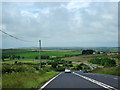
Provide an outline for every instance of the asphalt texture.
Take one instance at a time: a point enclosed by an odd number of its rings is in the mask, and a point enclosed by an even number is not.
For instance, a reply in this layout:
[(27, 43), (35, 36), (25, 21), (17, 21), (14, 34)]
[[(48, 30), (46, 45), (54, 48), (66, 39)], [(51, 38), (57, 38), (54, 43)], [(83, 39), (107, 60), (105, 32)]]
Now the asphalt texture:
[(120, 76), (107, 75), (101, 74), (87, 73), (83, 73), (82, 71), (80, 72), (81, 71), (77, 71), (75, 72), (79, 74), (90, 78), (104, 83), (105, 84), (109, 85), (115, 88), (120, 89)]
[[(83, 78), (72, 73), (64, 73), (64, 72), (61, 74), (46, 86), (45, 85), (45, 89), (50, 88), (54, 88), (52, 89), (57, 88), (84, 88), (82, 89), (87, 88), (95, 88), (106, 89), (104, 88), (103, 87), (91, 82), (90, 81)], [(80, 72), (75, 71), (77, 72), (74, 72), (84, 76), (97, 80), (102, 82), (102, 83), (110, 85), (116, 88), (118, 88), (118, 78), (117, 76), (107, 75), (97, 74), (85, 73), (78, 71)]]

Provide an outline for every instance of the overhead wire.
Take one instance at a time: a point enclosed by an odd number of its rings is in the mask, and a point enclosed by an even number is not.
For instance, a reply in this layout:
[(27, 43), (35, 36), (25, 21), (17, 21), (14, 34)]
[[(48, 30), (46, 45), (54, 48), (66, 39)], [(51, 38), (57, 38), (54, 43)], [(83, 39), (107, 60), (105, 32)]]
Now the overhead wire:
[(11, 37), (21, 41), (28, 42), (37, 42), (35, 41), (30, 41), (22, 39), (19, 38), (9, 34), (7, 32), (0, 30), (1, 32)]

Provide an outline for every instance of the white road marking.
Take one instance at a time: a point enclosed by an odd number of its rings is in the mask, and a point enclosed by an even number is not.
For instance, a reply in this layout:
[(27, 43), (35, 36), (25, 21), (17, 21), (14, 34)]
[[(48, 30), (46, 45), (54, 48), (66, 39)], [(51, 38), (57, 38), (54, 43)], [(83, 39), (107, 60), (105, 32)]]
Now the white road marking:
[(113, 79), (117, 79), (119, 78), (115, 78)]
[(105, 88), (109, 90), (119, 90), (113, 87), (108, 85), (101, 82), (87, 77), (76, 73), (74, 71), (73, 74), (74, 74), (81, 77), (94, 83)]
[(41, 90), (46, 87), (49, 83), (59, 76), (61, 73), (62, 75), (62, 72), (60, 73), (51, 79), (42, 86), (39, 90)]

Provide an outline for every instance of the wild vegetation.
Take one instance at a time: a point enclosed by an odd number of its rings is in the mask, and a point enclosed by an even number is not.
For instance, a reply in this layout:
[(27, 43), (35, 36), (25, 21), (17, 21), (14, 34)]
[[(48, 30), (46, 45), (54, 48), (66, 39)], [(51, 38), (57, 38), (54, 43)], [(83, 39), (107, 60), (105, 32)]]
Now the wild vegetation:
[[(51, 78), (59, 73), (59, 72), (54, 71), (54, 68), (53, 70), (48, 68), (42, 67), (41, 71), (40, 69), (39, 71), (39, 66), (38, 64), (26, 63), (27, 64), (16, 62), (16, 60), (14, 64), (3, 63), (5, 64), (3, 64), (2, 73), (3, 74), (2, 77), (3, 75), (2, 80), (2, 87), (5, 88), (14, 88), (12, 87), (17, 88), (37, 88), (44, 84), (47, 81)], [(50, 71), (47, 71), (48, 70)]]
[[(11, 51), (13, 52), (11, 53), (6, 51), (3, 53), (2, 62), (2, 66), (3, 82), (2, 84), (3, 88), (9, 88), (13, 87), (22, 88), (36, 88), (41, 86), (42, 85), (51, 78), (60, 72), (65, 70), (65, 68), (71, 68), (73, 70), (81, 70), (85, 68), (83, 67), (87, 67), (86, 65), (82, 65), (82, 68), (78, 68), (78, 66), (73, 64), (72, 65), (72, 61), (66, 61), (61, 59), (61, 57), (69, 57), (73, 56), (78, 55), (82, 52), (76, 52), (72, 51), (66, 52), (62, 51), (64, 52), (59, 51), (61, 52), (56, 51), (54, 52), (46, 51), (40, 52), (41, 58), (41, 62), (40, 62), (39, 53), (37, 52), (27, 51), (22, 52), (21, 50), (18, 52)], [(40, 70), (40, 65), (41, 63), (41, 68)]]
[(93, 73), (102, 74), (111, 75), (120, 76), (120, 66), (118, 67), (108, 67), (102, 68), (98, 68), (90, 72)]
[(51, 72), (37, 71), (32, 72), (34, 71), (31, 72), (29, 69), (29, 71), (21, 72), (15, 72), (7, 74), (3, 74), (2, 81), (2, 86), (3, 90), (5, 89), (3, 88), (36, 88), (40, 87), (46, 82), (53, 77), (59, 73), (60, 72)]
[(111, 60), (112, 59), (116, 61), (116, 63), (120, 64), (119, 60), (120, 61), (119, 57), (120, 58), (120, 56), (117, 55), (119, 54), (115, 53), (105, 53), (103, 54), (97, 54), (83, 55), (75, 56), (71, 57), (67, 57), (63, 58), (64, 60), (69, 61), (81, 62), (85, 63), (89, 63), (89, 60), (96, 58), (108, 58), (108, 56)]
[[(116, 67), (116, 64), (119, 64), (119, 60), (120, 61), (117, 54), (115, 53), (107, 53), (99, 54), (101, 53), (96, 54), (84, 55), (81, 54), (82, 52), (78, 50), (59, 50), (56, 51), (52, 50), (47, 50), (40, 52), (41, 57), (38, 52), (39, 51), (23, 50), (18, 51), (16, 50), (4, 50), (2, 57), (2, 62), (1, 61), (0, 63), (2, 63), (2, 70), (3, 78), (2, 77), (3, 83), (2, 83), (3, 88), (17, 87), (18, 88), (36, 88), (41, 86), (42, 85), (51, 78), (60, 72), (65, 70), (65, 68), (69, 68), (74, 71), (78, 70), (82, 70), (89, 69), (91, 68), (83, 63), (91, 63), (93, 64), (105, 66), (106, 68), (102, 68), (103, 69), (98, 68), (91, 72), (92, 73), (108, 74), (113, 75), (119, 75), (118, 70), (119, 67)], [(110, 72), (106, 71), (109, 70), (109, 69), (114, 70)], [(40, 60), (39, 56), (40, 57), (42, 58)], [(40, 67), (40, 63), (41, 65), (41, 70)], [(111, 67), (109, 68), (106, 67)], [(75, 62), (77, 63), (74, 63)]]
[(116, 61), (112, 59), (108, 58), (94, 58), (89, 61), (89, 62), (93, 64), (96, 64), (104, 66), (116, 66)]

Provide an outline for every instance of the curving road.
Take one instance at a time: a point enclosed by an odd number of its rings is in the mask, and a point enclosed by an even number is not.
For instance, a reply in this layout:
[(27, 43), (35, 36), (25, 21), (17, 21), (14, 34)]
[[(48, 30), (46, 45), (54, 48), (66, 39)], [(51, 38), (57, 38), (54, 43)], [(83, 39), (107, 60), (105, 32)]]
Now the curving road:
[(98, 89), (98, 88), (102, 89), (106, 89), (104, 88), (111, 90), (118, 90), (118, 81), (119, 77), (118, 76), (106, 75), (99, 74), (85, 73), (81, 72), (83, 71), (79, 72), (81, 71), (77, 71), (75, 72), (69, 73), (65, 73), (63, 72), (53, 80), (44, 87), (43, 90), (46, 89), (44, 90), (51, 88), (55, 89), (56, 88), (75, 88), (73, 89), (78, 88), (94, 88)]

